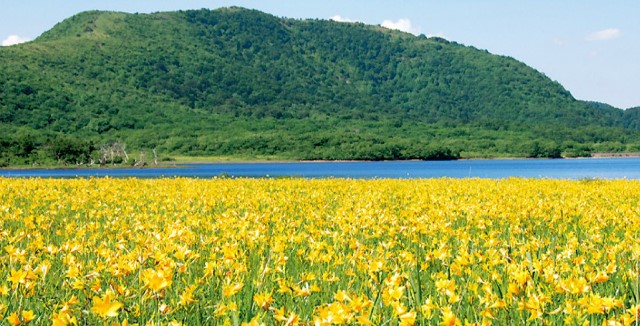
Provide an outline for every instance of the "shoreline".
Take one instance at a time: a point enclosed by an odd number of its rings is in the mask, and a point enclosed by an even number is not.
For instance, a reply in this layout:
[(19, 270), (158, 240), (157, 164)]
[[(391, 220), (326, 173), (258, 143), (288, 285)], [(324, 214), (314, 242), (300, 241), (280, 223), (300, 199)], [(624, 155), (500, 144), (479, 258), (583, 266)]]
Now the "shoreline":
[(191, 158), (186, 158), (174, 161), (163, 162), (157, 165), (149, 165), (140, 167), (136, 167), (128, 165), (108, 165), (104, 166), (96, 165), (40, 166), (14, 166), (0, 167), (0, 170), (10, 171), (29, 170), (73, 170), (96, 169), (104, 170), (115, 169), (136, 169), (173, 168), (182, 168), (188, 165), (211, 164), (242, 164), (297, 163), (343, 163), (366, 162), (410, 162), (431, 161), (435, 162), (450, 161), (480, 161), (484, 160), (488, 161), (497, 160), (573, 160), (596, 159), (603, 159), (616, 158), (620, 159), (633, 158), (640, 158), (640, 153), (594, 153), (589, 157), (572, 157), (550, 158), (503, 157), (477, 157), (461, 158), (454, 160), (420, 160), (416, 159), (410, 160), (317, 160), (255, 159), (256, 160), (241, 159), (236, 160), (227, 158), (222, 158), (218, 160), (213, 157), (208, 157), (201, 159), (197, 157)]
[(619, 153), (607, 152), (605, 153), (593, 153), (590, 158), (640, 158), (640, 152)]

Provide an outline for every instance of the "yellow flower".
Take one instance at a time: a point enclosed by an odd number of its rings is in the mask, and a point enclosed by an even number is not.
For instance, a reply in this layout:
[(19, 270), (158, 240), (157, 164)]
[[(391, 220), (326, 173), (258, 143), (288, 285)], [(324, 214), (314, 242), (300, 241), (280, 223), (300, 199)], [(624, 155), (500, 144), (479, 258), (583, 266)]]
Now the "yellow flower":
[(228, 309), (226, 304), (222, 303), (221, 303), (217, 305), (214, 310), (214, 316), (218, 317), (226, 315), (226, 313)]
[(442, 311), (443, 316), (442, 317), (441, 325), (446, 326), (456, 326), (461, 324), (461, 322), (460, 321), (452, 311), (450, 307), (444, 307)]
[(299, 324), (299, 316), (293, 312), (291, 312), (291, 313), (287, 319), (284, 324), (286, 326), (294, 326)]
[(19, 317), (18, 316), (17, 312), (14, 312), (6, 318), (10, 325), (15, 326), (20, 325), (21, 323), (21, 321)]
[(79, 302), (78, 298), (74, 295), (72, 295), (72, 296), (65, 304), (65, 305), (70, 306), (74, 305), (78, 303), (79, 303)]
[(364, 311), (374, 303), (365, 296), (367, 295), (363, 295), (361, 296), (354, 296), (349, 304), (349, 309), (355, 312), (362, 312)]
[(491, 309), (496, 309), (505, 308), (506, 306), (506, 302), (502, 299), (496, 299), (494, 303), (493, 303), (488, 307)]
[(399, 300), (403, 297), (405, 288), (404, 286), (393, 286), (389, 288), (388, 289), (388, 297), (392, 300)]
[(608, 275), (606, 272), (598, 272), (591, 280), (591, 282), (596, 283), (601, 283), (605, 282), (609, 280), (609, 276)]
[(141, 274), (141, 278), (146, 287), (156, 292), (157, 293), (163, 290), (172, 284), (172, 274), (164, 270), (145, 269)]
[(240, 325), (243, 326), (265, 326), (265, 324), (261, 322), (260, 321), (260, 316), (258, 315), (259, 316), (255, 316), (251, 321), (247, 322), (244, 322)]
[(222, 289), (223, 291), (223, 295), (226, 297), (230, 297), (236, 294), (244, 287), (243, 283), (238, 282), (232, 284), (230, 283), (223, 285)]
[(368, 315), (361, 315), (356, 318), (356, 319), (359, 325), (373, 325), (373, 324), (369, 319)]
[(95, 313), (99, 316), (103, 318), (108, 317), (114, 317), (118, 316), (118, 310), (124, 305), (117, 301), (112, 301), (112, 295), (109, 291), (101, 298), (97, 296), (93, 298), (93, 305), (91, 311)]
[(561, 281), (556, 288), (557, 293), (568, 293), (576, 295), (577, 294), (583, 294), (589, 292), (591, 289), (586, 279), (581, 277), (579, 278), (572, 277), (564, 281)]
[(268, 310), (270, 306), (273, 301), (273, 298), (271, 293), (256, 293), (253, 298), (256, 305), (260, 307), (265, 310)]
[(525, 299), (518, 303), (518, 310), (528, 310), (531, 314), (527, 321), (531, 321), (539, 318), (543, 315), (542, 302), (540, 301), (540, 297), (535, 295), (530, 295), (525, 302)]
[(297, 296), (302, 297), (306, 297), (311, 295), (311, 290), (308, 283), (307, 285), (306, 283), (305, 287), (294, 286), (293, 289), (296, 295)]
[(25, 324), (28, 323), (34, 319), (35, 319), (35, 316), (33, 311), (31, 310), (26, 310), (21, 312), (22, 319)]
[(399, 325), (402, 326), (412, 326), (415, 324), (416, 316), (416, 312), (412, 310), (408, 312), (405, 312), (399, 315), (400, 322)]
[(51, 263), (48, 261), (44, 261), (38, 266), (37, 271), (41, 274), (41, 278), (44, 279), (45, 279), (47, 274), (49, 271), (51, 267)]
[(13, 288), (17, 288), (19, 284), (24, 284), (26, 280), (27, 274), (27, 272), (22, 270), (11, 270), (10, 275), (7, 279), (8, 281), (12, 282)]
[(480, 316), (490, 319), (494, 319), (495, 317), (491, 311), (491, 310), (487, 308), (488, 309), (484, 309), (481, 313), (480, 311)]
[(436, 287), (439, 292), (443, 293), (449, 297), (456, 297), (456, 285), (455, 280), (441, 279), (442, 280), (437, 280), (435, 283)]
[(284, 321), (287, 319), (286, 316), (285, 307), (280, 307), (282, 308), (272, 308), (272, 309), (274, 313), (274, 319), (276, 319), (278, 321)]
[(281, 322), (286, 326), (289, 326), (298, 325), (299, 321), (299, 317), (295, 312), (291, 312), (287, 317), (285, 313), (285, 309), (284, 307), (280, 309), (274, 309), (274, 319)]
[(334, 299), (341, 302), (347, 301), (351, 301), (351, 299), (347, 293), (348, 292), (346, 292), (342, 290), (338, 290), (334, 295)]
[(278, 282), (278, 284), (279, 288), (277, 292), (280, 293), (292, 293), (292, 288), (288, 285), (287, 281), (283, 279), (279, 279)]
[(638, 304), (632, 307), (627, 310), (632, 317), (639, 321), (640, 321), (640, 304)]
[(77, 279), (71, 284), (73, 289), (79, 290), (83, 290), (85, 286), (84, 282), (80, 279)]
[(75, 317), (73, 317), (70, 315), (68, 310), (64, 309), (63, 309), (57, 313), (53, 315), (53, 326), (63, 326), (76, 325), (77, 321)]
[(187, 288), (185, 290), (180, 296), (180, 299), (179, 304), (183, 306), (186, 306), (187, 304), (197, 302), (193, 297), (193, 292), (195, 291), (196, 287), (195, 285)]
[(427, 298), (426, 302), (420, 308), (423, 315), (428, 318), (431, 318), (433, 309), (437, 309), (437, 306), (433, 304), (432, 300), (431, 298)]

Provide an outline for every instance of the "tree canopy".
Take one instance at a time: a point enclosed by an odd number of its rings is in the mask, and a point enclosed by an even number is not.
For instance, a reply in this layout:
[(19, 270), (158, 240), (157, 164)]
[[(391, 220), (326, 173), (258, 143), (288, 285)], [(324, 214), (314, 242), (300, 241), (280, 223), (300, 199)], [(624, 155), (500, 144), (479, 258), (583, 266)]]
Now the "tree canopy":
[(279, 18), (258, 11), (236, 8), (144, 14), (93, 11), (81, 13), (62, 22), (32, 42), (0, 49), (0, 135), (3, 157), (32, 161), (60, 143), (86, 142), (81, 146), (95, 153), (101, 144), (120, 142), (138, 150), (155, 148), (172, 155), (266, 157), (289, 159), (393, 159), (495, 156), (535, 156), (586, 155), (593, 151), (638, 151), (639, 109), (622, 110), (600, 103), (576, 101), (561, 85), (519, 61), (438, 38), (429, 38), (357, 23)]

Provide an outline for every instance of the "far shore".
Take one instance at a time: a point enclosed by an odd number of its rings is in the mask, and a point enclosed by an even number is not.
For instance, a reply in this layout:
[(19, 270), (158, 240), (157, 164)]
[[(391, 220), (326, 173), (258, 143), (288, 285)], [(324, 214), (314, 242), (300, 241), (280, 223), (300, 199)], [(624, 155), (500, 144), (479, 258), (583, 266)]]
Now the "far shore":
[(592, 153), (591, 157), (589, 158), (639, 158), (640, 156), (640, 152), (636, 152), (622, 153), (608, 152), (610, 153)]
[[(180, 168), (186, 165), (195, 164), (217, 164), (221, 163), (238, 164), (271, 163), (319, 163), (342, 162), (377, 162), (379, 161), (361, 160), (292, 160), (272, 158), (244, 158), (222, 157), (192, 157), (182, 156), (170, 161), (163, 161), (158, 164), (149, 164), (142, 166), (132, 166), (129, 164), (107, 164), (103, 165), (95, 164), (90, 165), (86, 164), (70, 165), (25, 165), (1, 167), (0, 170), (26, 170), (43, 169), (47, 170), (64, 169), (109, 169), (128, 168), (137, 169), (160, 168)], [(589, 157), (572, 157), (550, 158), (503, 157), (464, 157), (457, 159), (461, 161), (468, 160), (538, 160), (561, 159), (592, 159), (615, 158), (640, 158), (640, 152), (618, 153), (611, 152), (609, 153), (594, 153)], [(423, 161), (415, 159), (413, 160), (400, 160), (403, 161)]]

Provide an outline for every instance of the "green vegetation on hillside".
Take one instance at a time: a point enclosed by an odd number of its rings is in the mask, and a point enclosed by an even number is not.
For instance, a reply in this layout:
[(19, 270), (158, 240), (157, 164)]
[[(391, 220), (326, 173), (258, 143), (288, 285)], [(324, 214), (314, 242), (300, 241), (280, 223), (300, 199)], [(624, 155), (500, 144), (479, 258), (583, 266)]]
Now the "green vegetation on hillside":
[[(437, 38), (420, 37), (379, 27), (319, 20), (282, 19), (253, 10), (231, 8), (142, 15), (108, 12), (85, 12), (65, 20), (31, 43), (0, 49), (0, 164), (30, 164), (44, 161), (74, 163), (100, 160), (100, 148), (118, 142), (137, 152), (155, 149), (163, 155), (260, 157), (265, 156), (281, 159), (445, 159), (460, 157), (512, 156), (529, 157), (587, 156), (594, 151), (640, 151), (640, 109), (620, 110), (603, 104), (577, 101), (562, 86), (518, 61)], [(70, 153), (60, 154), (60, 144), (68, 144)]]

